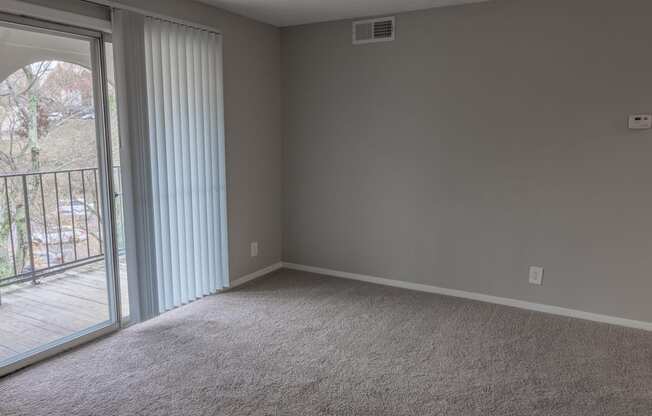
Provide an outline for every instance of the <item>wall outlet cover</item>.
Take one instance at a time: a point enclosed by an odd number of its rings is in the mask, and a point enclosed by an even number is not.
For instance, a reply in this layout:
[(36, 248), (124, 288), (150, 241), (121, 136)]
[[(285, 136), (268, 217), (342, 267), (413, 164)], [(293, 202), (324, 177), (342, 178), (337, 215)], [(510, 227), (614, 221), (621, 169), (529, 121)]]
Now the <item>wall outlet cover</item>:
[(652, 115), (648, 114), (637, 114), (635, 115), (630, 115), (628, 124), (630, 129), (635, 130), (643, 130), (652, 129)]
[(251, 257), (257, 257), (258, 255), (258, 242), (252, 242), (250, 247)]
[(529, 283), (535, 285), (542, 285), (543, 283), (543, 277), (544, 271), (543, 267), (533, 266), (531, 266), (529, 272)]

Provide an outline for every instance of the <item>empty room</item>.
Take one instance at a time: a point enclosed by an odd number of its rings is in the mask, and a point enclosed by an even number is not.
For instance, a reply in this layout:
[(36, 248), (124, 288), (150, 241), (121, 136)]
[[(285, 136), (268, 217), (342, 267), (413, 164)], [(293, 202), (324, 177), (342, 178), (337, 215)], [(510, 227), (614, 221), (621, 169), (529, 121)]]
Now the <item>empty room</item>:
[(652, 416), (652, 1), (643, 0), (0, 0), (0, 416), (354, 416)]

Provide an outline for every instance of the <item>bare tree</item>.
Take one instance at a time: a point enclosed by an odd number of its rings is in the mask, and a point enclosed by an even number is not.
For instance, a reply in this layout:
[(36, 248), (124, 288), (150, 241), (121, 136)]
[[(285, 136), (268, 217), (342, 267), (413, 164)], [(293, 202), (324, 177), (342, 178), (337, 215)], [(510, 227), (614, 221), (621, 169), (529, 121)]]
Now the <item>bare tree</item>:
[[(55, 170), (96, 166), (95, 137), (93, 131), (93, 104), (92, 77), (90, 71), (75, 64), (53, 61), (45, 61), (23, 67), (0, 83), (0, 173), (7, 174), (39, 172), (43, 169)], [(26, 260), (30, 249), (27, 235), (26, 204), (36, 211), (30, 218), (30, 227), (39, 224), (44, 229), (44, 221), (52, 214), (42, 201), (41, 186), (54, 181), (54, 177), (46, 177), (45, 182), (42, 175), (30, 175), (28, 183), (23, 183), (15, 178), (6, 179), (0, 183), (9, 203), (0, 204), (2, 215), (0, 222), (0, 241), (5, 243), (5, 251), (9, 250), (8, 237), (13, 231), (17, 272), (24, 272)], [(72, 180), (68, 189), (70, 200), (84, 185), (80, 175)], [(9, 254), (0, 259), (0, 277), (7, 275), (6, 269), (14, 270), (8, 263), (11, 259)], [(97, 207), (96, 203), (88, 205), (92, 215)]]

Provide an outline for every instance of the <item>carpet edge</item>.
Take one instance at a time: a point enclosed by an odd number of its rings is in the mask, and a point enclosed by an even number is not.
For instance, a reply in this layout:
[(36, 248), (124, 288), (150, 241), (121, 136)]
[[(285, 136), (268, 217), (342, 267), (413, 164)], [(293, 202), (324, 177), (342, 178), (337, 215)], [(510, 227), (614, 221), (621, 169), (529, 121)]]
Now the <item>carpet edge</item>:
[(283, 262), (278, 262), (258, 270), (249, 274), (242, 276), (232, 281), (228, 289), (233, 289), (251, 281), (257, 279), (277, 270), (281, 269), (283, 266)]
[(288, 269), (308, 272), (377, 284), (387, 286), (436, 294), (479, 301), (522, 309), (579, 319), (603, 323), (652, 332), (652, 322), (641, 321), (589, 312), (556, 306), (525, 301), (516, 299), (500, 297), (475, 292), (471, 292), (397, 280), (372, 276), (292, 263), (283, 262), (282, 267)]

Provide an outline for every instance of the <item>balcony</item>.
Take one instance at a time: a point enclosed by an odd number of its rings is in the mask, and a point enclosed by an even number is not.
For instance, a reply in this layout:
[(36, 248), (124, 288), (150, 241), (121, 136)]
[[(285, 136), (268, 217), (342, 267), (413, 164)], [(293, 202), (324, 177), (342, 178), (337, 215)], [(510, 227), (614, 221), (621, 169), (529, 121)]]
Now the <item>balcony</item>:
[[(27, 351), (78, 332), (109, 319), (108, 293), (102, 232), (97, 167), (30, 173), (0, 175), (0, 321), (0, 361), (16, 354)], [(128, 315), (127, 285), (123, 235), (119, 232), (117, 236), (120, 269), (123, 315)], [(122, 230), (122, 195), (119, 180), (119, 167), (115, 167), (115, 198), (118, 230)]]

